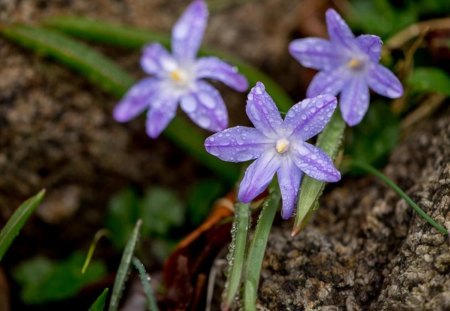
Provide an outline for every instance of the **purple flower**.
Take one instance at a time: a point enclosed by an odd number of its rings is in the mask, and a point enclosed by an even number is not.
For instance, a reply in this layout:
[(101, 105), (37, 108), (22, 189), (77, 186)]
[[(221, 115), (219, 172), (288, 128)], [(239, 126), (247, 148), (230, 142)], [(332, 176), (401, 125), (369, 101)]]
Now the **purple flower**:
[(266, 188), (276, 172), (283, 200), (282, 215), (284, 219), (291, 217), (293, 213), (301, 179), (304, 173), (320, 181), (333, 182), (340, 180), (340, 174), (327, 154), (305, 141), (321, 132), (329, 120), (337, 105), (336, 97), (329, 95), (321, 95), (314, 98), (306, 99), (295, 105), (289, 110), (284, 120), (281, 118), (280, 114), (271, 97), (267, 93), (263, 84), (259, 82), (249, 93), (246, 108), (247, 114), (255, 128), (239, 126), (227, 129), (213, 135), (206, 139), (205, 144), (207, 151), (225, 161), (239, 162), (257, 159), (247, 169), (240, 185), (238, 197), (240, 201), (247, 203), (251, 201)]
[(196, 0), (189, 5), (172, 30), (172, 54), (159, 44), (151, 44), (145, 47), (141, 59), (141, 66), (145, 72), (151, 76), (140, 81), (130, 89), (114, 110), (114, 118), (120, 122), (126, 122), (132, 119), (148, 108), (146, 127), (147, 133), (151, 138), (156, 138), (174, 117), (179, 103), (181, 107), (198, 126), (211, 131), (218, 131), (227, 127), (228, 121), (227, 111), (222, 98), (217, 90), (203, 79), (208, 78), (221, 81), (230, 87), (238, 91), (244, 91), (249, 87), (246, 78), (239, 74), (235, 68), (215, 57), (195, 58), (203, 37), (207, 22), (208, 12), (205, 2), (201, 0)]
[(309, 86), (307, 92), (307, 97), (313, 97), (322, 94), (329, 94), (336, 95), (340, 92), (340, 107), (343, 118), (349, 126), (359, 124), (367, 111), (369, 103), (369, 88), (381, 95), (391, 98), (398, 98), (404, 93), (401, 83), (390, 70), (379, 64), (382, 42), (378, 36), (372, 35), (361, 35), (355, 38), (349, 27), (337, 12), (329, 8), (326, 13), (326, 20), (330, 41), (319, 38), (310, 38), (294, 40), (289, 47), (290, 52), (303, 66), (319, 70)]

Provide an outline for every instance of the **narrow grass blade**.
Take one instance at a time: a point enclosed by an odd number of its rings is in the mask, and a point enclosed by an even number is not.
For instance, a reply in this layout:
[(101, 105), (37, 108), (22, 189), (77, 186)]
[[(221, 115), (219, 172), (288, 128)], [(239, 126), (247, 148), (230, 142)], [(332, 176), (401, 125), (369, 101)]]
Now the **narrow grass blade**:
[(148, 310), (153, 311), (159, 311), (153, 291), (152, 287), (150, 283), (150, 279), (147, 273), (146, 272), (144, 265), (142, 263), (138, 258), (134, 257), (133, 260), (133, 264), (138, 271), (141, 282), (146, 296), (147, 302)]
[(115, 280), (112, 292), (111, 299), (109, 307), (109, 311), (114, 311), (118, 310), (120, 300), (124, 287), (127, 278), (129, 274), (130, 266), (139, 235), (140, 228), (143, 222), (139, 219), (136, 224), (131, 236), (127, 244), (123, 253), (122, 257)]
[(28, 219), (35, 210), (41, 203), (43, 199), (45, 194), (45, 190), (41, 190), (39, 193), (22, 203), (18, 209), (14, 213), (8, 221), (5, 226), (0, 233), (0, 262), (4, 255), (17, 235), (25, 224)]
[[(95, 42), (119, 46), (132, 49), (140, 48), (146, 44), (153, 42), (159, 42), (168, 48), (170, 47), (170, 37), (164, 34), (152, 32), (148, 30), (129, 27), (112, 23), (78, 17), (73, 17), (63, 16), (61, 17), (54, 17), (44, 21), (44, 25), (53, 28), (71, 35)], [(263, 82), (266, 88), (273, 98), (281, 111), (286, 112), (293, 104), (288, 94), (275, 81), (255, 67), (237, 58), (222, 52), (209, 49), (201, 48), (199, 55), (212, 55), (217, 56), (229, 62), (237, 67), (241, 73), (245, 75), (249, 81), (250, 86), (254, 85), (259, 81)]]
[(277, 187), (271, 187), (269, 196), (265, 201), (258, 220), (253, 238), (249, 246), (245, 269), (244, 288), (244, 309), (247, 311), (251, 311), (256, 310), (256, 302), (262, 263), (269, 235), (280, 201), (280, 194)]
[(229, 310), (238, 291), (240, 285), (243, 272), (243, 267), (245, 258), (247, 239), (249, 224), (250, 209), (248, 204), (237, 203), (235, 207), (235, 218), (232, 229), (232, 241), (229, 248), (229, 253), (227, 259), (229, 268), (227, 281), (224, 294), (224, 299), (222, 307), (222, 310)]
[(97, 231), (89, 248), (85, 261), (81, 270), (81, 272), (83, 275), (86, 271), (87, 267), (88, 267), (91, 260), (97, 244), (100, 239), (109, 235), (109, 231), (105, 229), (100, 229), (102, 230)]
[(403, 190), (390, 179), (372, 166), (368, 164), (357, 161), (351, 161), (350, 166), (357, 169), (364, 171), (373, 175), (381, 180), (393, 190), (413, 208), (416, 213), (431, 225), (438, 231), (444, 235), (448, 235), (447, 229), (443, 226), (439, 224), (433, 219), (414, 202)]
[(104, 290), (91, 306), (88, 311), (103, 311), (105, 307), (106, 303), (106, 301), (109, 290), (110, 289), (106, 288)]
[[(16, 25), (0, 29), (2, 35), (13, 41), (42, 55), (50, 57), (76, 71), (107, 92), (118, 98), (120, 98), (136, 81), (113, 62), (111, 60), (85, 45), (70, 38), (61, 33), (42, 28), (36, 28), (20, 25)], [(238, 169), (235, 165), (221, 161), (206, 152), (204, 146), (204, 134), (196, 127), (191, 123), (177, 117), (171, 123), (163, 134), (205, 166), (215, 172), (225, 180), (231, 184), (235, 182), (239, 175)]]
[[(318, 204), (318, 200), (324, 189), (326, 183), (318, 181), (308, 176), (304, 176), (301, 186), (294, 225), (291, 235), (294, 236), (300, 232)], [(345, 123), (342, 118), (339, 111), (337, 110), (324, 130), (319, 136), (316, 145), (329, 155), (334, 161), (343, 141), (343, 137), (345, 129)]]

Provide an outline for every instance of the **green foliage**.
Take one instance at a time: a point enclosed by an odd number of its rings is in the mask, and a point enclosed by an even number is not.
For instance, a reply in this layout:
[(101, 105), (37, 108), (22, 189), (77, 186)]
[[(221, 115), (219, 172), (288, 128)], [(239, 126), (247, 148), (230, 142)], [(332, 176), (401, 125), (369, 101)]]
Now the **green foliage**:
[(91, 306), (88, 311), (102, 311), (105, 309), (106, 301), (109, 289), (107, 288), (105, 288), (105, 289), (101, 294), (95, 301)]
[(106, 267), (104, 262), (93, 260), (85, 274), (81, 274), (80, 268), (83, 264), (84, 256), (81, 252), (75, 252), (68, 259), (61, 261), (53, 261), (44, 257), (36, 257), (23, 262), (17, 266), (13, 273), (13, 277), (21, 286), (21, 298), (27, 304), (41, 304), (47, 302), (61, 300), (75, 296), (84, 286), (100, 279), (106, 275)]
[(0, 233), (0, 262), (4, 255), (17, 235), (25, 224), (28, 219), (43, 200), (45, 193), (44, 189), (37, 194), (23, 203), (21, 205), (14, 213)]
[(225, 185), (221, 181), (210, 179), (212, 180), (203, 180), (195, 184), (190, 188), (187, 200), (187, 214), (192, 224), (197, 225), (201, 223), (205, 219), (209, 212), (214, 202), (218, 198), (227, 190)]
[(133, 260), (133, 264), (138, 271), (140, 280), (144, 290), (146, 297), (148, 310), (153, 311), (157, 311), (159, 310), (157, 305), (155, 296), (154, 295), (152, 286), (150, 282), (150, 278), (147, 273), (144, 266), (140, 260), (134, 256)]
[(136, 224), (130, 237), (124, 250), (118, 270), (116, 276), (113, 288), (109, 307), (109, 311), (114, 311), (118, 310), (119, 303), (124, 289), (125, 283), (129, 274), (130, 266), (133, 255), (134, 254), (142, 223), (140, 219), (135, 223)]
[(392, 113), (388, 105), (381, 101), (375, 101), (370, 106), (369, 111), (360, 124), (356, 127), (352, 128), (345, 140), (346, 144), (346, 154), (356, 161), (374, 165), (382, 165), (388, 156), (395, 147), (398, 141), (400, 120)]
[(433, 67), (420, 67), (414, 69), (408, 80), (409, 85), (412, 91), (423, 93), (437, 92), (450, 97), (450, 77), (448, 73), (440, 69)]

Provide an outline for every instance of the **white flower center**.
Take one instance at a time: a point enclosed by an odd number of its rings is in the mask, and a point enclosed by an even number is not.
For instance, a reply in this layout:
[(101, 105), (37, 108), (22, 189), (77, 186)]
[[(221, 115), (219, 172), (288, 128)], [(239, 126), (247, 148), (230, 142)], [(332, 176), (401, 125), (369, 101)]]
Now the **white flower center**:
[(347, 63), (347, 67), (353, 70), (360, 70), (364, 66), (364, 62), (361, 60), (357, 58), (351, 58)]
[(169, 74), (169, 76), (174, 83), (180, 86), (185, 86), (187, 85), (189, 81), (189, 77), (186, 71), (178, 68), (174, 70), (172, 70)]
[(277, 152), (280, 154), (282, 154), (288, 151), (289, 149), (290, 143), (286, 138), (282, 138), (277, 140), (276, 145), (275, 147)]

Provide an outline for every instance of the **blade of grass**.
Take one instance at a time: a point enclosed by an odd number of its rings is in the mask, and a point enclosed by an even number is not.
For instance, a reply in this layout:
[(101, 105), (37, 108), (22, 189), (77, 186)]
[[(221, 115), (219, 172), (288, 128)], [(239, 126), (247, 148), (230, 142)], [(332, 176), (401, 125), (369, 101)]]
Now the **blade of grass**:
[(140, 260), (134, 256), (133, 260), (133, 264), (138, 271), (139, 275), (144, 291), (146, 295), (148, 309), (151, 311), (159, 311), (153, 291), (152, 287), (149, 281), (150, 279), (146, 271), (144, 266)]
[(104, 290), (91, 306), (88, 311), (103, 311), (105, 307), (106, 303), (107, 293), (108, 295), (109, 290), (110, 289), (106, 288)]
[[(93, 83), (119, 99), (136, 81), (113, 62), (111, 60), (85, 45), (74, 40), (58, 32), (42, 28), (37, 28), (21, 25), (17, 25), (0, 29), (2, 35), (15, 42), (23, 46), (32, 50), (41, 55), (50, 57), (83, 75)], [(206, 152), (204, 146), (204, 136), (200, 130), (190, 123), (177, 117), (171, 123), (163, 134), (201, 163), (232, 184), (237, 180), (239, 173), (237, 166), (219, 160)]]
[[(159, 33), (156, 33), (148, 30), (120, 25), (108, 22), (89, 19), (80, 17), (67, 16), (49, 18), (43, 22), (44, 25), (77, 37), (94, 42), (118, 46), (131, 49), (137, 49), (151, 42), (158, 42), (162, 44), (167, 48), (170, 48), (170, 36)], [(293, 104), (288, 94), (272, 79), (267, 75), (255, 67), (239, 59), (222, 52), (213, 50), (206, 48), (201, 48), (198, 55), (213, 55), (221, 58), (236, 66), (242, 74), (246, 75), (250, 85), (254, 85), (259, 81), (263, 82), (266, 88), (271, 95), (281, 111), (286, 112)]]
[(19, 208), (15, 211), (4, 227), (0, 233), (0, 262), (13, 241), (19, 233), (25, 224), (28, 219), (36, 209), (41, 203), (43, 199), (45, 194), (45, 190), (41, 190), (39, 193), (22, 203)]
[(81, 270), (81, 272), (83, 275), (86, 271), (87, 267), (88, 267), (91, 260), (97, 244), (100, 239), (109, 235), (109, 231), (105, 229), (100, 229), (102, 230), (97, 231), (89, 248), (88, 251), (85, 261)]
[(114, 311), (118, 310), (120, 300), (124, 287), (127, 278), (129, 273), (130, 265), (134, 252), (137, 242), (142, 221), (139, 219), (136, 224), (131, 236), (124, 250), (122, 257), (115, 280), (113, 288), (109, 307), (109, 311)]
[[(318, 204), (318, 200), (322, 193), (326, 184), (326, 183), (318, 181), (308, 176), (304, 176), (301, 186), (294, 225), (291, 236), (297, 235), (302, 229)], [(342, 145), (345, 128), (345, 123), (342, 118), (339, 110), (337, 110), (324, 130), (319, 136), (316, 145), (329, 155), (334, 161), (341, 145)]]
[(403, 190), (390, 179), (372, 166), (368, 164), (357, 161), (351, 161), (350, 164), (351, 167), (364, 171), (373, 175), (381, 180), (393, 190), (409, 205), (413, 208), (416, 213), (431, 225), (438, 231), (444, 235), (448, 235), (448, 232), (446, 228), (439, 224), (433, 219), (414, 202)]
[(227, 282), (225, 286), (224, 299), (222, 310), (228, 310), (231, 306), (241, 283), (242, 274), (246, 250), (247, 238), (249, 223), (250, 210), (248, 204), (237, 203), (235, 207), (235, 218), (232, 229), (232, 241), (229, 247), (229, 254), (227, 258), (229, 269)]
[(269, 235), (280, 201), (280, 194), (277, 186), (270, 189), (269, 196), (264, 203), (258, 221), (253, 238), (250, 243), (246, 262), (244, 282), (244, 309), (247, 311), (251, 311), (256, 310), (257, 293), (263, 259)]

